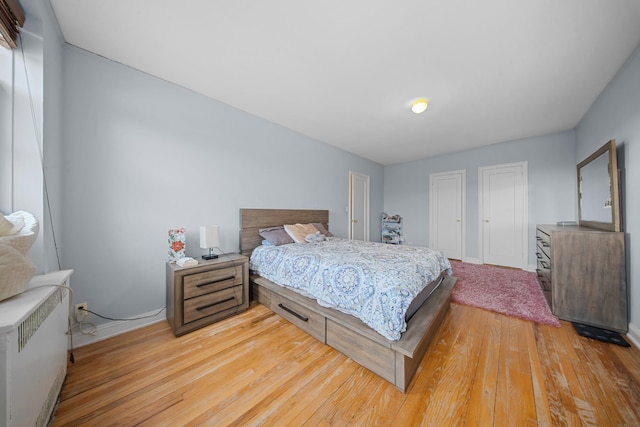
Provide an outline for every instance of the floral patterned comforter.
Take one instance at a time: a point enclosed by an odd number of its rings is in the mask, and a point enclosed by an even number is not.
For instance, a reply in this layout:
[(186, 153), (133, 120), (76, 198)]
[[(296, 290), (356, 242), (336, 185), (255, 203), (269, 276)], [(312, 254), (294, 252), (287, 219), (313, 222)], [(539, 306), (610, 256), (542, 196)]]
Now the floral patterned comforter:
[(451, 265), (443, 253), (423, 247), (400, 246), (336, 238), (322, 242), (301, 244), (297, 243), (275, 246), (260, 246), (253, 251), (250, 262), (250, 268), (261, 276), (277, 284), (288, 287), (317, 300), (320, 305), (336, 309), (355, 316), (387, 339), (398, 340), (406, 328), (405, 314), (411, 302), (427, 284), (436, 279), (445, 270), (451, 275)]

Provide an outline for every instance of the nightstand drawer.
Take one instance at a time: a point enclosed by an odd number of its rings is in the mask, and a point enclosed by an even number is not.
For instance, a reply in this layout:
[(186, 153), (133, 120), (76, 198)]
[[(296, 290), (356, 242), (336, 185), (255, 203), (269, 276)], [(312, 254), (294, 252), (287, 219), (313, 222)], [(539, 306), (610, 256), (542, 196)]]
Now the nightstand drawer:
[(226, 310), (232, 308), (242, 305), (243, 301), (243, 285), (230, 287), (225, 289), (200, 296), (184, 300), (184, 323), (188, 323)]
[(185, 275), (183, 284), (184, 288), (184, 299), (187, 299), (218, 291), (238, 285), (243, 284), (242, 265), (234, 266), (195, 274)]

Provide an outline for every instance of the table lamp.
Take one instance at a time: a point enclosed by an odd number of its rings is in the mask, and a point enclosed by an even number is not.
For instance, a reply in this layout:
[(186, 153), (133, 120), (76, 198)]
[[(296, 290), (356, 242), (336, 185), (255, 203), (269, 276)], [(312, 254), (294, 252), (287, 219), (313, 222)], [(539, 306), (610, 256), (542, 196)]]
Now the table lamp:
[(209, 226), (200, 226), (200, 247), (204, 249), (208, 249), (209, 251), (208, 255), (202, 255), (202, 258), (206, 260), (217, 259), (219, 255), (213, 254), (213, 248), (217, 248), (219, 245), (219, 225), (211, 225)]

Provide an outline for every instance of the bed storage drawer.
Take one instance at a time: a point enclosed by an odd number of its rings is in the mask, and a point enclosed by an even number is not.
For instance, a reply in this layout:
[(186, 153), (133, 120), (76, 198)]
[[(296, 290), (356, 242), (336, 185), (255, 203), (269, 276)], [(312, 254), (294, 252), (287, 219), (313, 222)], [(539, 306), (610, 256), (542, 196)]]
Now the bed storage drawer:
[(372, 371), (381, 377), (392, 383), (396, 383), (395, 372), (395, 351), (384, 345), (375, 342), (328, 318), (327, 320), (326, 343)]
[(306, 307), (276, 293), (272, 292), (270, 300), (270, 309), (325, 344), (326, 330), (326, 321), (324, 316), (311, 310)]

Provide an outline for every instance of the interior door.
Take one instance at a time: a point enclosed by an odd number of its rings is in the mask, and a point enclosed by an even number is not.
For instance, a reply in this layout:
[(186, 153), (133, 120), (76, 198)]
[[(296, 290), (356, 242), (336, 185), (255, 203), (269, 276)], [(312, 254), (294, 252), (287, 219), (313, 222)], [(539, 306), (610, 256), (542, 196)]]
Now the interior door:
[(481, 217), (480, 234), (482, 257), (483, 263), (520, 268), (527, 267), (527, 178), (527, 163), (522, 163), (488, 167), (480, 169), (480, 189)]
[(463, 260), (464, 236), (464, 206), (465, 170), (430, 175), (429, 233), (430, 239), (430, 247), (441, 251), (449, 258)]
[(350, 185), (349, 222), (349, 239), (369, 241), (369, 176), (356, 173), (350, 171)]

